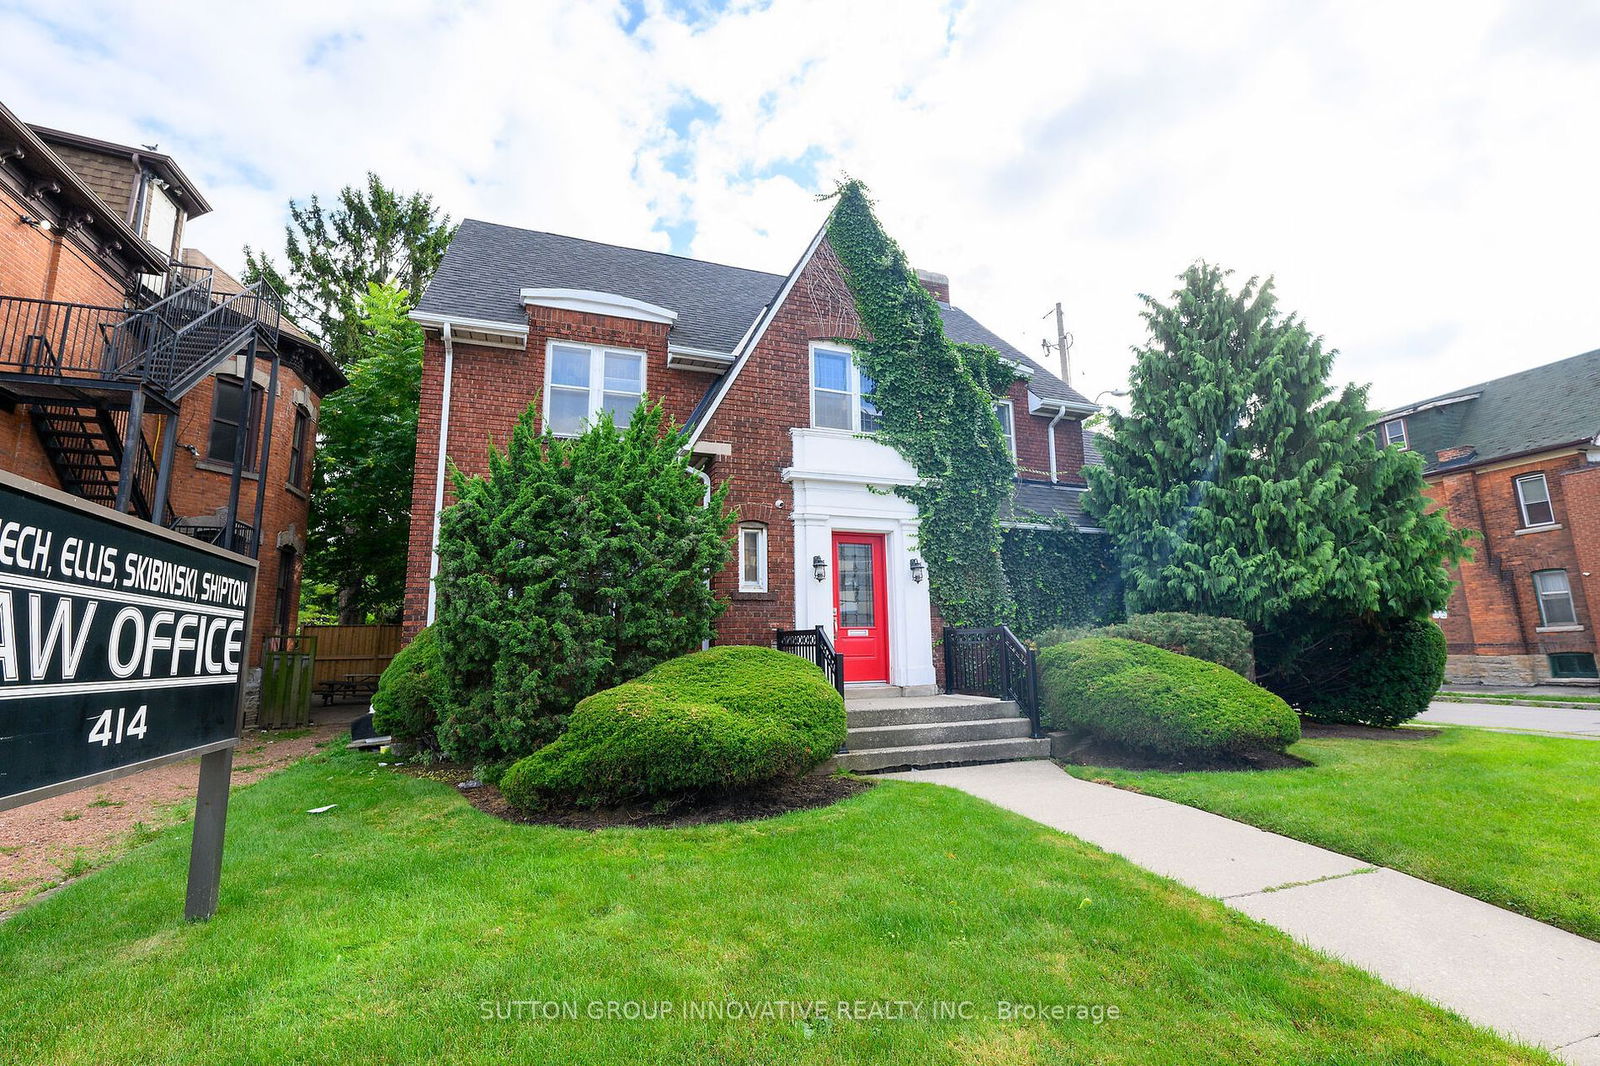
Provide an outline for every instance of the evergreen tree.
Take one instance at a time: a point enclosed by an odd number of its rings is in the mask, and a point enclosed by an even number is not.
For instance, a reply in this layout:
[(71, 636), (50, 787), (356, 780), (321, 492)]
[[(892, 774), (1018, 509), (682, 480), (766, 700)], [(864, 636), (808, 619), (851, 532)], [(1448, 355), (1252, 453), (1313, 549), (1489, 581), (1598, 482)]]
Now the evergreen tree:
[(407, 318), (411, 304), (406, 289), (370, 284), (360, 304), (358, 341), (354, 359), (345, 369), (350, 385), (327, 396), (319, 413), (319, 454), (313, 482), (306, 573), (308, 600), (305, 612), (335, 616), (343, 624), (398, 622), (404, 598), (423, 349), (422, 330)]
[(332, 207), (325, 207), (315, 194), (305, 204), (289, 201), (291, 223), (285, 227), (285, 266), (281, 268), (270, 256), (245, 247), (247, 282), (267, 278), (286, 298), (289, 317), (319, 337), (341, 367), (358, 356), (360, 345), (360, 301), (371, 284), (394, 286), (419, 295), (438, 266), (456, 230), (447, 214), (442, 217), (429, 194), (403, 194), (385, 185), (375, 173), (368, 173), (365, 187), (344, 186)]
[(1419, 456), (1378, 445), (1369, 432), (1365, 390), (1349, 384), (1336, 392), (1328, 383), (1334, 354), (1297, 317), (1279, 312), (1270, 280), (1229, 292), (1226, 270), (1196, 262), (1168, 305), (1145, 295), (1149, 342), (1135, 354), (1130, 415), (1110, 414), (1111, 433), (1100, 438), (1106, 466), (1089, 470), (1088, 510), (1112, 540), (1124, 578), (1129, 613), (1170, 610), (1239, 617), (1260, 633), (1291, 627), (1421, 617), (1445, 604), (1450, 587), (1446, 566), (1464, 554), (1464, 535), (1451, 527), (1441, 512), (1426, 512)]
[(442, 747), (457, 760), (492, 762), (524, 755), (555, 736), (572, 707), (585, 696), (636, 677), (658, 663), (696, 649), (713, 634), (712, 623), (724, 607), (708, 584), (727, 562), (733, 515), (724, 508), (725, 485), (705, 501), (706, 485), (689, 466), (683, 431), (667, 423), (657, 403), (639, 408), (627, 429), (618, 429), (607, 412), (581, 437), (566, 440), (540, 430), (538, 410), (531, 406), (515, 427), (504, 452), (491, 448), (487, 478), (452, 473), (458, 500), (441, 517), (436, 626), (449, 699), (438, 730)]

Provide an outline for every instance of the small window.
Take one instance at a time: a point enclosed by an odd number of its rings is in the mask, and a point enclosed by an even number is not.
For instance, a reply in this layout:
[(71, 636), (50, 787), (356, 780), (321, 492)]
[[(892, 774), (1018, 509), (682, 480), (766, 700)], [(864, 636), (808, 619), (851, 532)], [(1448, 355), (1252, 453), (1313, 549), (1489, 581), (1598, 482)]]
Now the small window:
[(1552, 678), (1580, 678), (1593, 679), (1600, 678), (1600, 672), (1597, 668), (1595, 654), (1586, 652), (1553, 653), (1548, 656), (1550, 670)]
[(829, 428), (865, 433), (875, 432), (878, 427), (878, 408), (873, 401), (875, 385), (870, 376), (859, 369), (850, 350), (813, 345), (812, 351), (812, 425), (817, 428)]
[[(232, 465), (235, 461), (239, 427), (242, 417), (244, 385), (240, 379), (214, 378), (212, 414), (208, 440), (207, 459)], [(258, 384), (251, 387), (250, 417), (245, 439), (244, 470), (254, 470), (256, 466), (258, 435), (253, 429), (260, 425), (261, 408), (264, 390)]]
[(309, 438), (310, 420), (309, 411), (296, 405), (290, 447), (287, 477), (287, 484), (297, 488), (305, 488), (306, 457), (309, 451)]
[(1381, 437), (1384, 447), (1396, 445), (1403, 449), (1408, 448), (1408, 438), (1404, 419), (1396, 419), (1381, 424)]
[(276, 632), (282, 634), (293, 633), (295, 628), (293, 610), (294, 577), (297, 555), (293, 547), (285, 547), (279, 551), (274, 619), (277, 627)]
[(547, 349), (547, 374), (548, 386), (545, 416), (550, 430), (558, 436), (577, 436), (584, 432), (590, 421), (602, 410), (609, 411), (618, 427), (626, 427), (643, 400), (645, 381), (645, 356), (643, 352), (552, 342)]
[(747, 524), (740, 527), (739, 536), (739, 560), (740, 574), (739, 591), (744, 592), (767, 592), (767, 526), (760, 524)]
[(995, 413), (1007, 445), (1008, 451), (1015, 462), (1017, 456), (1014, 422), (1014, 411), (1012, 401), (1008, 400), (999, 400), (994, 405)]
[(1554, 523), (1553, 508), (1545, 475), (1541, 473), (1516, 478), (1514, 482), (1524, 527), (1532, 527)]
[(1542, 626), (1548, 627), (1577, 624), (1567, 572), (1563, 570), (1544, 570), (1533, 573), (1533, 582), (1538, 599)]

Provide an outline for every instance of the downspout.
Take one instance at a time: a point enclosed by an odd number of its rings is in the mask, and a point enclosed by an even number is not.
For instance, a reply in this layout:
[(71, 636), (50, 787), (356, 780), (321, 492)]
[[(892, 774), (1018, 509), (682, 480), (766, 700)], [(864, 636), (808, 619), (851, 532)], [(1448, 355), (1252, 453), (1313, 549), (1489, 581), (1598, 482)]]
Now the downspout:
[[(709, 506), (713, 491), (711, 479), (707, 472), (697, 467), (690, 465), (689, 470), (703, 481), (705, 488), (702, 506)], [(701, 650), (705, 650), (711, 648), (711, 639), (702, 640)], [(709, 579), (706, 583), (709, 588)]]
[(1066, 416), (1066, 408), (1063, 406), (1058, 409), (1057, 415), (1048, 423), (1048, 434), (1050, 473), (1050, 480), (1053, 484), (1058, 482), (1058, 475), (1056, 441), (1056, 424)]
[(436, 585), (441, 514), (444, 504), (444, 486), (447, 458), (447, 447), (453, 375), (453, 337), (450, 322), (442, 324), (442, 337), (445, 355), (442, 392), (438, 458), (436, 468), (436, 479), (426, 618), (426, 625), (433, 625), (436, 609)]

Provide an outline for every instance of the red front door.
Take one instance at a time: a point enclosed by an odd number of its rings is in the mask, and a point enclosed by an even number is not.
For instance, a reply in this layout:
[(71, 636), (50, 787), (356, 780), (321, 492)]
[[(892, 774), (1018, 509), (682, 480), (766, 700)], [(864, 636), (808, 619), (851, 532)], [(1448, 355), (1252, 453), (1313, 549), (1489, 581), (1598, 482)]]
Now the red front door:
[(880, 534), (834, 533), (833, 540), (835, 587), (835, 639), (837, 651), (844, 657), (844, 678), (846, 682), (887, 682), (889, 678), (888, 625), (885, 567), (885, 536)]

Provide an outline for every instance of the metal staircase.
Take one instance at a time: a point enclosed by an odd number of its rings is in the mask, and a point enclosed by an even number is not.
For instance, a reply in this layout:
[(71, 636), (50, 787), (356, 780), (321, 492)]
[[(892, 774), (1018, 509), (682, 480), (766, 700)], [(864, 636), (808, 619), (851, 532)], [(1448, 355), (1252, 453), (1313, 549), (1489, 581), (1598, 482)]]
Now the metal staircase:
[(128, 309), (0, 296), (0, 399), (25, 406), (42, 446), (64, 491), (150, 519), (161, 504), (161, 466), (147, 431), (151, 422), (167, 432), (183, 397), (251, 339), (276, 347), (281, 320), (280, 298), (264, 281), (227, 294), (214, 293), (211, 270), (177, 266), (167, 285), (169, 295), (142, 308)]

